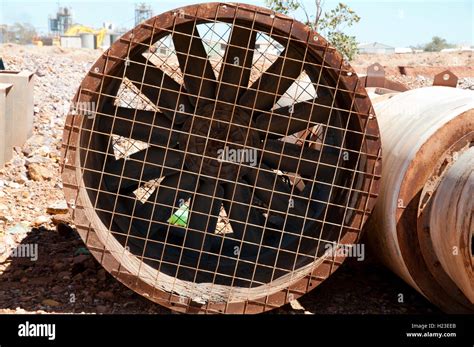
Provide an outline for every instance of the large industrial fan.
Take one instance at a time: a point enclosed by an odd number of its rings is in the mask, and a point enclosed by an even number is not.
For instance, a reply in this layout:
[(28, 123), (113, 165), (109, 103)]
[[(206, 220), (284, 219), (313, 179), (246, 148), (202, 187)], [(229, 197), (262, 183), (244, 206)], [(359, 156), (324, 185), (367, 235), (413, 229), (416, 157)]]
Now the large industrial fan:
[(375, 201), (380, 176), (381, 154), (377, 121), (365, 91), (351, 67), (323, 38), (295, 20), (262, 8), (239, 4), (212, 3), (186, 7), (154, 17), (125, 34), (101, 56), (84, 79), (75, 98), (73, 112), (68, 116), (63, 143), (63, 172), (64, 188), (78, 231), (93, 254), (111, 274), (137, 292), (156, 302), (180, 312), (233, 313), (258, 313), (278, 307), (313, 289), (338, 268), (348, 252), (340, 252), (355, 243)]

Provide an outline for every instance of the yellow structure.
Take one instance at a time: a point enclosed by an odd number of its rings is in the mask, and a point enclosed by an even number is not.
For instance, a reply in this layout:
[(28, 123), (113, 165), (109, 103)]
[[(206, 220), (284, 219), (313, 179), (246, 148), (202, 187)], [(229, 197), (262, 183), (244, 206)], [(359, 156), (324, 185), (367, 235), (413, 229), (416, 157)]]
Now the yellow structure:
[(105, 36), (107, 33), (107, 29), (105, 28), (100, 29), (96, 30), (86, 26), (80, 25), (75, 25), (71, 27), (65, 32), (65, 36), (78, 36), (81, 34), (86, 33), (90, 33), (96, 35), (97, 39), (97, 47), (101, 47), (103, 43)]

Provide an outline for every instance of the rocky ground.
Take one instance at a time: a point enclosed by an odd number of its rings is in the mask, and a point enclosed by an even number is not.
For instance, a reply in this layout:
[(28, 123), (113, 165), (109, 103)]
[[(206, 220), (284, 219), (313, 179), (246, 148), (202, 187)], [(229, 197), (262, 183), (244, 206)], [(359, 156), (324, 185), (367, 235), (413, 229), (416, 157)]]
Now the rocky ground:
[[(14, 158), (0, 171), (0, 313), (64, 312), (113, 313), (164, 313), (169, 311), (144, 299), (118, 282), (102, 269), (85, 248), (76, 231), (68, 225), (69, 218), (63, 194), (59, 167), (62, 132), (69, 102), (76, 91), (82, 79), (100, 52), (83, 50), (65, 50), (57, 47), (31, 48), (4, 44), (0, 49), (0, 54), (9, 70), (27, 69), (35, 72), (34, 134), (22, 148), (15, 148)], [(424, 313), (439, 312), (434, 306), (390, 272), (369, 257), (365, 262), (350, 260), (323, 284), (295, 303), (273, 312), (278, 313), (302, 313), (306, 311), (314, 313)], [(408, 84), (410, 88), (431, 84), (430, 76), (406, 76), (393, 74), (389, 77)], [(372, 63), (381, 60), (360, 57), (354, 63), (359, 71)], [(460, 87), (474, 89), (474, 74), (469, 77), (462, 77)], [(15, 257), (8, 251), (15, 247), (29, 253), (29, 257)], [(399, 294), (404, 294), (404, 303), (398, 302)], [(37, 253), (33, 245), (38, 245)]]

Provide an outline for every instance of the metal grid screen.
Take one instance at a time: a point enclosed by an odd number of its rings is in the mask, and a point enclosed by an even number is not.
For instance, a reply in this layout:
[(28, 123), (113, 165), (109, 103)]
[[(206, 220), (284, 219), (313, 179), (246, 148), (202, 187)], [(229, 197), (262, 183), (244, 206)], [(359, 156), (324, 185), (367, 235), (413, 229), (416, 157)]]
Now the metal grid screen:
[(63, 148), (63, 173), (64, 185), (77, 228), (90, 250), (106, 269), (131, 288), (154, 301), (182, 312), (214, 312), (255, 313), (278, 307), (315, 287), (335, 270), (345, 258), (334, 250), (356, 242), (360, 231), (371, 210), (377, 193), (380, 170), (380, 145), (377, 123), (367, 96), (350, 66), (324, 39), (291, 18), (249, 5), (213, 3), (186, 7), (160, 15), (138, 26), (118, 40), (94, 65), (79, 89), (66, 125)]

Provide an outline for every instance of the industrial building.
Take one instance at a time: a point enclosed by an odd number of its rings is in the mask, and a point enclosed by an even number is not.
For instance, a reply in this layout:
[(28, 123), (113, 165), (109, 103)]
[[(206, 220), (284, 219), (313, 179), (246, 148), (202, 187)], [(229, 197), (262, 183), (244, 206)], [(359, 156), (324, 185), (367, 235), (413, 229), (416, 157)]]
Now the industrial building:
[(366, 43), (360, 44), (358, 45), (358, 49), (360, 54), (391, 54), (395, 53), (395, 47), (394, 47), (384, 44), (376, 42), (371, 42), (373, 43)]

